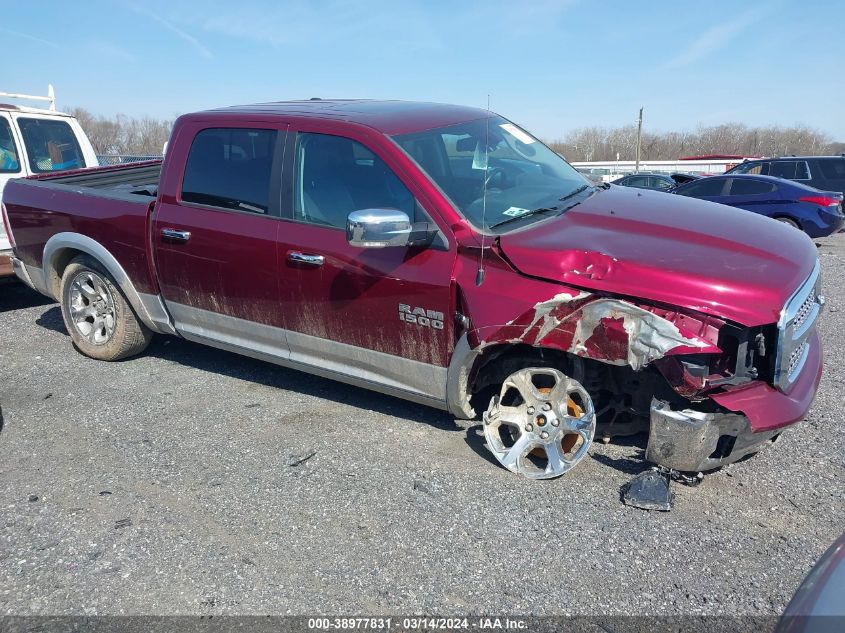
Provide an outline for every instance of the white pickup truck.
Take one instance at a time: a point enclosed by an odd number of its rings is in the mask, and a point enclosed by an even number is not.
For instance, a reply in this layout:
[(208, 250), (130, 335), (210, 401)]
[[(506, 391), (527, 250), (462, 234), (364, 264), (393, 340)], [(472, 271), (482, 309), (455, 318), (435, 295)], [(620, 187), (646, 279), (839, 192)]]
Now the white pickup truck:
[[(96, 166), (98, 162), (93, 147), (76, 119), (70, 115), (56, 111), (53, 87), (48, 86), (48, 96), (40, 96), (0, 92), (0, 198), (7, 180), (39, 173)], [(0, 221), (0, 279), (13, 275), (10, 262), (11, 248), (6, 227)], [(3, 102), (10, 99), (49, 101), (49, 109), (43, 109), (13, 105)]]

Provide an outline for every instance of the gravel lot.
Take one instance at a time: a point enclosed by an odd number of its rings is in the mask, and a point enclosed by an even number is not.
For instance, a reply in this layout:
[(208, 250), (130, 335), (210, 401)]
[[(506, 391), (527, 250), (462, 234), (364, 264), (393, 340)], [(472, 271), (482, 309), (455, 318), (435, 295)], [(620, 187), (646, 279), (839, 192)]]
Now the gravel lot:
[(72, 350), (58, 307), (17, 284), (0, 287), (0, 399), (5, 417), (0, 446), (0, 614), (306, 614), (403, 613), (454, 614), (490, 612), (520, 614), (779, 614), (816, 557), (844, 530), (842, 421), (845, 409), (845, 277), (845, 233), (819, 242), (828, 307), (820, 325), (826, 348), (826, 372), (811, 416), (765, 453), (708, 476), (699, 488), (676, 487), (676, 508), (670, 513), (650, 513), (623, 506), (619, 488), (640, 470), (644, 437), (591, 448), (591, 456), (563, 479), (535, 483), (513, 475), (490, 462), (476, 431), (437, 411), (172, 338), (158, 337), (145, 356), (113, 364), (89, 360)]

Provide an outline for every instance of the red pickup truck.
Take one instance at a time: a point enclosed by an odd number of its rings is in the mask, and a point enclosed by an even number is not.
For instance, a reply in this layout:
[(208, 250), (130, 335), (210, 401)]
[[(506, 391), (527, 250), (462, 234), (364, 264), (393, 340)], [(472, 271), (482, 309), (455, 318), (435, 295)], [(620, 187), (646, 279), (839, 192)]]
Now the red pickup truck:
[(488, 447), (505, 468), (535, 479), (564, 474), (583, 458), (594, 438), (648, 431), (647, 460), (683, 471), (710, 470), (759, 450), (807, 414), (821, 376), (822, 358), (815, 322), (822, 306), (816, 249), (806, 235), (776, 221), (708, 202), (616, 186), (594, 186), (528, 132), (495, 114), (473, 108), (406, 102), (312, 100), (233, 107), (185, 115), (176, 122), (164, 161), (48, 174), (9, 182), (4, 195), (4, 218), (13, 241), (15, 273), (27, 284), (60, 302), (66, 326), (78, 350), (96, 359), (117, 360), (143, 351), (154, 332), (178, 336), (444, 409), (463, 419), (481, 415)]

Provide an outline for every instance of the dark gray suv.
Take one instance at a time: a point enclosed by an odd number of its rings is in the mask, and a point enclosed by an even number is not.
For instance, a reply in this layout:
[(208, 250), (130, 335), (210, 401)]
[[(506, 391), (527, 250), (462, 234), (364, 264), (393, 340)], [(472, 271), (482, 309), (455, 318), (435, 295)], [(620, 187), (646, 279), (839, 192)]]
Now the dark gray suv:
[(726, 172), (742, 174), (767, 175), (797, 181), (823, 191), (833, 191), (845, 193), (845, 155), (838, 156), (789, 156), (767, 159), (752, 160), (746, 161)]

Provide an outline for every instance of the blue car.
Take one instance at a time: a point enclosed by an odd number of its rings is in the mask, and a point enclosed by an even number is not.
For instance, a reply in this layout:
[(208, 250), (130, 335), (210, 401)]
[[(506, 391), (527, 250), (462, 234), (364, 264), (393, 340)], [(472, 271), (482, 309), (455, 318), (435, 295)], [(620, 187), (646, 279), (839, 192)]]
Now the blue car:
[(840, 230), (845, 223), (842, 206), (843, 194), (838, 192), (826, 192), (795, 182), (772, 176), (729, 174), (728, 175), (707, 177), (676, 187), (672, 193), (710, 201), (751, 211), (789, 224), (802, 230), (813, 238), (825, 237)]

